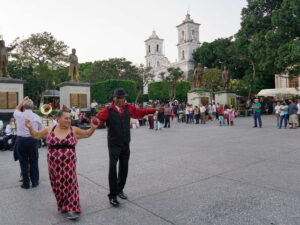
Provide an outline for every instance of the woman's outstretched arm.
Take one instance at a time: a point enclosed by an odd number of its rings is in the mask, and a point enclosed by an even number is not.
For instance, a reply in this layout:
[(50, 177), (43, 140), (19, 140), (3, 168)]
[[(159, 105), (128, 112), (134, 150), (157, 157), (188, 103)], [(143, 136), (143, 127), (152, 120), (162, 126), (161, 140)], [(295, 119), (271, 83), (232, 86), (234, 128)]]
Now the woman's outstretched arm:
[(31, 133), (32, 138), (37, 139), (43, 139), (47, 138), (49, 131), (50, 127), (45, 128), (39, 131), (36, 131), (32, 126), (31, 121), (26, 119), (25, 122), (25, 126), (29, 129), (30, 135)]

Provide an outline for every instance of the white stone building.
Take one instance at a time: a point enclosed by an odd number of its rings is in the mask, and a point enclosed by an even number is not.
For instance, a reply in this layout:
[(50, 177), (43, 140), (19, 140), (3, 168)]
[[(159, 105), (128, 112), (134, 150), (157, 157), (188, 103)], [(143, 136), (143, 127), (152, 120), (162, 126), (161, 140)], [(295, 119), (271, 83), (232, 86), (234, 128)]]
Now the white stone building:
[[(164, 72), (167, 73), (167, 68), (172, 67), (176, 68), (179, 67), (184, 73), (185, 79), (187, 79), (189, 71), (194, 69), (194, 61), (192, 55), (200, 45), (199, 36), (199, 30), (200, 24), (194, 22), (191, 18), (188, 12), (184, 21), (176, 27), (178, 32), (178, 42), (177, 46), (178, 52), (178, 59), (175, 63), (170, 63), (164, 52), (164, 39), (159, 38), (155, 31), (153, 31), (151, 36), (145, 41), (146, 53), (145, 60), (146, 58), (146, 66), (152, 67), (152, 71), (155, 75), (155, 81), (160, 81), (160, 73)], [(148, 93), (148, 89), (146, 86), (144, 89), (144, 93)]]
[(281, 75), (276, 74), (275, 77), (275, 89), (282, 88), (288, 88), (299, 87), (300, 85), (300, 76), (296, 77), (288, 77), (290, 76), (286, 73), (287, 74), (279, 74)]

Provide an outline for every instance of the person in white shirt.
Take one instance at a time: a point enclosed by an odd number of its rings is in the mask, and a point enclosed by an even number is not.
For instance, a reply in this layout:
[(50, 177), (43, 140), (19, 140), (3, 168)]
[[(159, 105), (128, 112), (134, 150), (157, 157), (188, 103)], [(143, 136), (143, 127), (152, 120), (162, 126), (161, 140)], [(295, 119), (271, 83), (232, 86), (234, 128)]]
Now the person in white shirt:
[(280, 102), (277, 102), (277, 104), (274, 108), (275, 113), (277, 120), (277, 126), (279, 129), (280, 125), (280, 110), (281, 106), (280, 108)]
[(74, 126), (78, 126), (79, 122), (79, 116), (80, 112), (79, 108), (76, 107), (78, 106), (73, 106), (71, 112), (72, 117), (74, 125)]
[(217, 108), (215, 104), (216, 103), (213, 103), (212, 108), (213, 121), (214, 120), (216, 120), (217, 112)]
[(206, 122), (205, 115), (206, 109), (204, 105), (202, 104), (200, 104), (200, 114), (201, 124), (205, 124)]
[[(4, 150), (12, 150), (15, 144), (16, 136), (16, 128), (15, 119), (11, 117), (10, 122), (6, 127), (5, 132), (5, 136), (3, 140), (3, 144)], [(11, 140), (11, 144), (8, 144), (9, 140)]]
[(94, 116), (96, 115), (96, 109), (98, 105), (99, 104), (95, 101), (97, 100), (93, 100), (91, 104), (91, 115)]
[(189, 106), (187, 103), (185, 110), (185, 115), (186, 123), (190, 122), (189, 121)]
[[(42, 130), (44, 127), (39, 116), (32, 111), (33, 107), (34, 107), (33, 102), (29, 97), (25, 97), (23, 101), (17, 106), (14, 112), (14, 117), (16, 120), (17, 125), (18, 151), (19, 160), (21, 168), (23, 179), (23, 183), (20, 188), (29, 189), (30, 187), (30, 180), (31, 182), (33, 188), (39, 186), (39, 177), (38, 158), (39, 154), (38, 153), (38, 149), (37, 140), (33, 139), (28, 129), (25, 125), (25, 119), (30, 120), (35, 130)], [(30, 179), (28, 173), (28, 164), (30, 164)], [(24, 108), (24, 112), (21, 112), (22, 107)]]
[(300, 127), (300, 99), (298, 99), (297, 110), (298, 108), (297, 112), (298, 122), (298, 127)]
[(209, 119), (212, 119), (213, 121), (212, 107), (211, 103), (209, 103), (208, 106), (208, 113)]

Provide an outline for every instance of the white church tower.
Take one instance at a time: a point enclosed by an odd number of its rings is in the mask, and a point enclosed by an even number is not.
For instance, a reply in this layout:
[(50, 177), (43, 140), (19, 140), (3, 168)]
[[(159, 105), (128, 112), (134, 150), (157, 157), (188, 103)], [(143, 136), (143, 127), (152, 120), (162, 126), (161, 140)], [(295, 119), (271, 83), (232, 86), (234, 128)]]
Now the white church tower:
[(161, 60), (165, 57), (163, 53), (163, 44), (164, 40), (159, 38), (155, 31), (153, 30), (152, 34), (146, 41), (145, 39), (146, 53), (146, 57), (145, 55), (146, 61), (146, 65), (147, 67), (151, 67), (154, 69), (158, 68), (161, 64)]
[(186, 79), (188, 75), (188, 71), (193, 70), (194, 70), (194, 61), (192, 55), (200, 46), (199, 35), (199, 30), (200, 24), (196, 23), (190, 18), (190, 14), (188, 12), (185, 19), (180, 25), (176, 26), (178, 31), (178, 42), (177, 46), (178, 50), (178, 65), (185, 73)]

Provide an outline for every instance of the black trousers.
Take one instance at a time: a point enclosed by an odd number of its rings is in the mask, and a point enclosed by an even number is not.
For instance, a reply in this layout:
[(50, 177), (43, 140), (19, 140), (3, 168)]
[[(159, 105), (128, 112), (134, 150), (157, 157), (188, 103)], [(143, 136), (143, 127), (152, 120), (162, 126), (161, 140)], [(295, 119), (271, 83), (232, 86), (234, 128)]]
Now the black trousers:
[[(39, 181), (39, 176), (38, 159), (39, 155), (38, 153), (37, 140), (34, 139), (30, 137), (18, 137), (18, 152), (20, 165), (23, 178), (23, 183), (25, 186), (29, 186), (31, 181), (33, 185), (37, 184)], [(28, 174), (28, 164), (30, 164), (30, 168), (29, 175)], [(29, 177), (30, 175), (30, 179), (29, 181)]]
[[(3, 140), (3, 144), (4, 150), (12, 149), (14, 147), (16, 138), (16, 135), (8, 135), (4, 137)], [(8, 142), (11, 138), (12, 139), (12, 143), (10, 144), (8, 144)]]
[[(117, 145), (108, 143), (109, 155), (109, 184), (110, 192), (108, 196), (110, 198), (117, 196), (124, 188), (126, 183), (128, 172), (128, 163), (130, 155), (130, 149), (129, 144)], [(119, 160), (119, 164), (118, 173), (117, 172), (117, 164)]]
[(95, 108), (91, 108), (91, 115), (94, 116), (95, 116), (96, 111)]
[(164, 116), (165, 120), (165, 124), (164, 126), (166, 129), (166, 127), (170, 128), (170, 115), (166, 115)]

